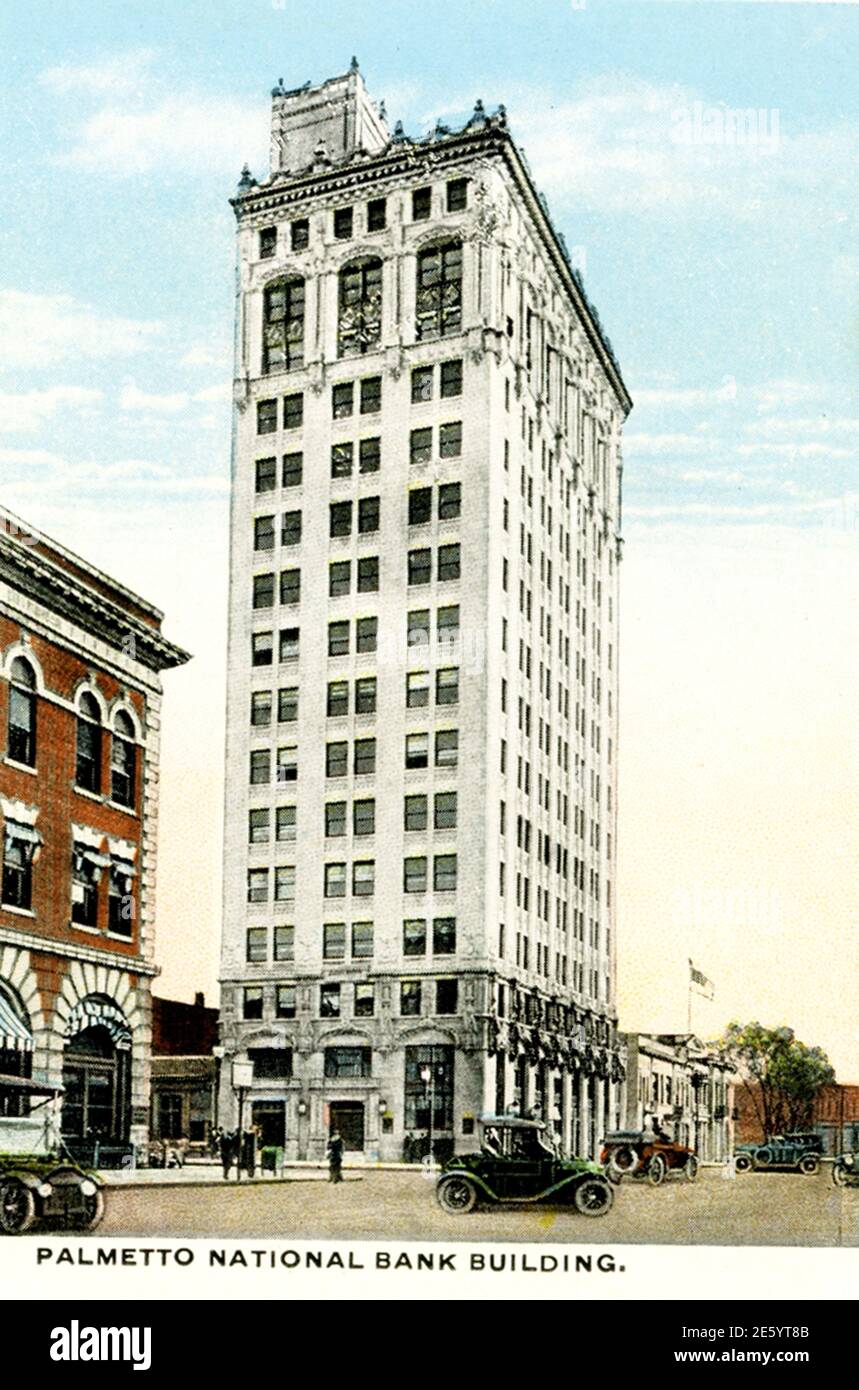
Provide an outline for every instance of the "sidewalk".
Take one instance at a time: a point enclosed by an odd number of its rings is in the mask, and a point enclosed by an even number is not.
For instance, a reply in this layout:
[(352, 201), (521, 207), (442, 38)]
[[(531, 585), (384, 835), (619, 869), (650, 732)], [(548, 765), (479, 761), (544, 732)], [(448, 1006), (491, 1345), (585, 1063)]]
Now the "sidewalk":
[[(243, 1174), (240, 1185), (233, 1169), (228, 1180), (224, 1179), (221, 1164), (202, 1162), (190, 1163), (181, 1168), (129, 1168), (99, 1171), (99, 1176), (107, 1187), (129, 1187), (218, 1186), (223, 1187), (250, 1184), (270, 1184), (280, 1182), (312, 1182), (328, 1180), (328, 1169), (326, 1164), (308, 1160), (287, 1163), (277, 1174), (258, 1172), (253, 1179)], [(409, 1171), (423, 1174), (425, 1170), (422, 1164), (382, 1163), (361, 1160), (343, 1166), (344, 1181), (361, 1181), (362, 1171)]]

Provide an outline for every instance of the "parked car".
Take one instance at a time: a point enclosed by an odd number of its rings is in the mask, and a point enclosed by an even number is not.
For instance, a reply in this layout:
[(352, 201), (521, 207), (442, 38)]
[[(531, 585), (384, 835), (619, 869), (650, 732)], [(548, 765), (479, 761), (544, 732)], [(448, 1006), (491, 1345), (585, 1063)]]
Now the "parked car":
[(816, 1173), (820, 1166), (820, 1156), (825, 1148), (822, 1136), (812, 1132), (798, 1132), (773, 1136), (763, 1141), (746, 1143), (735, 1147), (735, 1166), (737, 1172), (777, 1170), (791, 1170), (806, 1174)]
[(38, 1223), (67, 1229), (92, 1230), (99, 1224), (104, 1214), (104, 1197), (101, 1182), (97, 1176), (63, 1157), (61, 1140), (56, 1130), (50, 1104), (62, 1092), (60, 1088), (17, 1077), (0, 1076), (0, 1091), (29, 1099), (31, 1107), (28, 1115), (0, 1117), (0, 1234), (23, 1234)]
[(698, 1176), (699, 1162), (694, 1150), (646, 1129), (618, 1131), (605, 1135), (600, 1158), (610, 1180), (617, 1184), (625, 1177), (645, 1178), (652, 1186), (660, 1185), (669, 1173), (679, 1174), (687, 1181), (694, 1181)]
[(437, 1200), (446, 1212), (461, 1214), (473, 1210), (479, 1203), (498, 1204), (522, 1203), (572, 1205), (582, 1216), (604, 1216), (613, 1204), (613, 1191), (600, 1166), (582, 1159), (561, 1157), (551, 1143), (543, 1122), (504, 1116), (484, 1116), (479, 1121), (480, 1150), (448, 1159), (437, 1181)]
[(832, 1168), (832, 1181), (839, 1186), (859, 1185), (859, 1153), (846, 1152), (837, 1156)]

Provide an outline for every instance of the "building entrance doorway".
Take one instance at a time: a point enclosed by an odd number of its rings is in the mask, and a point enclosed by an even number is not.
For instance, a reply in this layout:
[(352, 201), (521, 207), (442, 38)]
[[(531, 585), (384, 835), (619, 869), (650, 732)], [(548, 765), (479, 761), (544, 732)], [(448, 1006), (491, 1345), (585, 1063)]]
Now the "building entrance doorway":
[(129, 1089), (129, 1052), (116, 1047), (107, 1029), (96, 1025), (79, 1032), (67, 1045), (64, 1056), (63, 1073), (64, 1096), (62, 1114), (62, 1133), (71, 1138), (123, 1141), (128, 1137), (130, 1104)]
[(329, 1109), (329, 1133), (338, 1132), (343, 1140), (345, 1151), (362, 1151), (364, 1147), (365, 1121), (365, 1108), (363, 1103), (350, 1101), (330, 1102)]
[(259, 1128), (260, 1134), (259, 1143), (261, 1147), (269, 1147), (284, 1148), (286, 1136), (285, 1102), (261, 1101), (252, 1103), (252, 1125)]

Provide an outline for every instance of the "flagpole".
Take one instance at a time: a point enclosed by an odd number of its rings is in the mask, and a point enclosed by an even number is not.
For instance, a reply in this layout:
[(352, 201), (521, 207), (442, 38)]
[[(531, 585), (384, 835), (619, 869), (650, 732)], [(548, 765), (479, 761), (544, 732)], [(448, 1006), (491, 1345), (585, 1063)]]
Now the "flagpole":
[(691, 1035), (692, 1031), (692, 961), (689, 957), (689, 975), (687, 1005), (687, 1033)]

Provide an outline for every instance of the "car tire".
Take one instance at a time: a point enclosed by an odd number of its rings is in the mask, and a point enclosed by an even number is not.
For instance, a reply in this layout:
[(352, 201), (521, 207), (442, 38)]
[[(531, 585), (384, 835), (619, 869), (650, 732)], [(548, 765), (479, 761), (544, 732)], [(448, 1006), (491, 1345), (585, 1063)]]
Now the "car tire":
[(812, 1175), (818, 1172), (820, 1164), (819, 1159), (813, 1155), (806, 1155), (800, 1161), (798, 1166), (801, 1173), (805, 1175)]
[(84, 1214), (79, 1225), (80, 1230), (92, 1230), (98, 1227), (104, 1217), (105, 1209), (105, 1200), (103, 1191), (99, 1187), (93, 1195), (84, 1197)]
[(697, 1179), (699, 1172), (699, 1161), (696, 1155), (690, 1153), (682, 1169), (683, 1175), (688, 1182), (693, 1182)]
[(770, 1166), (774, 1160), (774, 1155), (772, 1150), (765, 1146), (757, 1150), (755, 1157), (755, 1163), (757, 1167), (765, 1168)]
[(608, 1161), (607, 1168), (612, 1175), (616, 1174), (618, 1178), (634, 1174), (640, 1165), (640, 1156), (633, 1146), (625, 1144), (612, 1150)]
[(734, 1164), (736, 1173), (752, 1171), (753, 1163), (751, 1156), (746, 1153), (736, 1155)]
[(832, 1170), (832, 1180), (835, 1185), (843, 1187), (847, 1185), (850, 1170), (844, 1162), (839, 1160), (834, 1163)]
[(586, 1177), (574, 1188), (573, 1199), (575, 1207), (579, 1214), (589, 1217), (597, 1217), (606, 1215), (613, 1205), (614, 1193), (610, 1184), (603, 1177)]
[(0, 1230), (3, 1234), (12, 1235), (23, 1234), (32, 1227), (36, 1217), (36, 1206), (33, 1194), (28, 1187), (16, 1179), (12, 1179), (0, 1185)]
[(648, 1182), (653, 1186), (657, 1186), (661, 1184), (665, 1177), (667, 1172), (667, 1167), (666, 1160), (661, 1154), (657, 1153), (652, 1156), (648, 1165), (646, 1174)]
[(464, 1214), (473, 1210), (477, 1203), (477, 1190), (475, 1186), (468, 1178), (457, 1175), (444, 1178), (439, 1184), (437, 1191), (437, 1199), (441, 1208), (450, 1214)]

